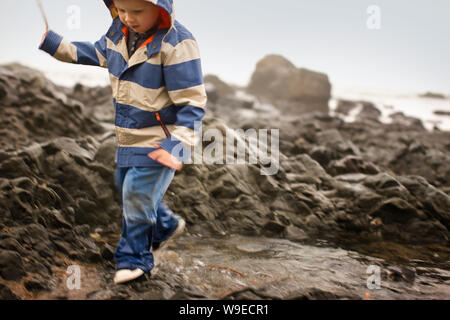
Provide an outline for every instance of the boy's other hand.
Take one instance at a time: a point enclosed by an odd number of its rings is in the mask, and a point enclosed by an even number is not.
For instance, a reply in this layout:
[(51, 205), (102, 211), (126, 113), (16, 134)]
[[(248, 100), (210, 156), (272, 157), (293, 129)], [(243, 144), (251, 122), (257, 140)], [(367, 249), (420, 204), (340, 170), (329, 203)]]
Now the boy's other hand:
[(49, 30), (48, 29), (47, 27), (46, 30), (41, 40), (40, 46), (41, 46), (45, 39)]
[(148, 158), (149, 157), (168, 167), (169, 167), (178, 171), (180, 171), (183, 165), (183, 163), (181, 162), (167, 151), (163, 149), (158, 145), (153, 146), (159, 148), (149, 153), (148, 154)]

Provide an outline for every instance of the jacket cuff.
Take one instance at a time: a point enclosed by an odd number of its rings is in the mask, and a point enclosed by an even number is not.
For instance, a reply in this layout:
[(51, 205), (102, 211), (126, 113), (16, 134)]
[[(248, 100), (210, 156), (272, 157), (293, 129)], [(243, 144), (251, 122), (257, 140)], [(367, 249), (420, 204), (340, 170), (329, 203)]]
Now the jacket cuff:
[(170, 136), (160, 143), (159, 144), (160, 147), (168, 152), (172, 155), (176, 157), (179, 161), (184, 163), (185, 162), (191, 157), (191, 152), (190, 148), (186, 147), (181, 141), (176, 138), (172, 136)]
[(44, 40), (40, 46), (39, 45), (39, 49), (44, 51), (48, 53), (53, 56), (56, 52), (63, 38), (59, 35), (53, 31), (49, 30)]

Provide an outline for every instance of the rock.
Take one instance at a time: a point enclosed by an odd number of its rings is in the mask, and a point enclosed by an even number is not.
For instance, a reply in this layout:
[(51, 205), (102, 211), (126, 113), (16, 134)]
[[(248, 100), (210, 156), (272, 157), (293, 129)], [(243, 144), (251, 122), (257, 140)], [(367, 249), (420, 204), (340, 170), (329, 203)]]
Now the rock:
[(16, 281), (21, 279), (25, 275), (25, 271), (23, 267), (22, 257), (16, 252), (9, 250), (0, 250), (0, 275), (3, 279), (8, 280), (12, 280)]
[(23, 247), (16, 239), (12, 238), (5, 238), (7, 239), (2, 239), (0, 242), (0, 248), (17, 252), (18, 253), (21, 255), (24, 255), (26, 251)]
[(90, 248), (89, 247), (86, 251), (86, 257), (87, 261), (94, 263), (99, 263), (103, 261), (103, 258), (101, 252), (98, 250), (94, 250)]
[(400, 176), (399, 180), (408, 190), (412, 195), (419, 198), (425, 208), (431, 216), (435, 218), (443, 224), (446, 228), (450, 230), (450, 197), (445, 193), (429, 184), (423, 177), (417, 176)]
[(110, 86), (102, 87), (87, 87), (78, 83), (72, 89), (68, 89), (64, 92), (68, 97), (79, 101), (83, 104), (84, 108), (83, 114), (90, 118), (93, 118), (102, 124), (106, 123), (113, 124), (115, 119), (114, 108), (112, 97), (112, 90)]
[(47, 222), (49, 226), (51, 226), (55, 228), (61, 228), (70, 229), (73, 227), (72, 226), (61, 213), (61, 212), (55, 209), (51, 210), (44, 208), (42, 211), (42, 215), (44, 215)]
[(280, 297), (271, 295), (265, 292), (264, 289), (255, 288), (249, 287), (245, 287), (245, 288), (238, 290), (234, 291), (231, 293), (227, 295), (222, 298), (224, 300), (262, 300), (266, 299), (275, 300), (280, 300)]
[(434, 113), (434, 114), (442, 116), (450, 116), (450, 111), (440, 110), (436, 110), (432, 112)]
[(405, 201), (401, 199), (396, 198), (392, 198), (382, 202), (370, 213), (371, 216), (376, 217), (380, 217), (384, 225), (389, 224), (396, 223), (402, 225), (404, 225), (410, 220), (417, 217), (418, 215), (415, 208)]
[[(176, 174), (165, 196), (170, 208), (186, 220), (189, 233), (204, 237), (230, 236), (237, 234), (283, 238), (295, 241), (315, 242), (317, 237), (339, 247), (342, 242), (354, 245), (368, 241), (376, 247), (378, 241), (448, 246), (450, 225), (450, 202), (446, 191), (450, 185), (449, 133), (423, 131), (417, 122), (401, 114), (393, 115), (391, 125), (375, 121), (380, 114), (372, 103), (360, 101), (340, 101), (336, 113), (353, 115), (359, 111), (364, 113), (350, 124), (337, 117), (319, 112), (297, 113), (316, 108), (315, 103), (328, 103), (327, 76), (306, 73), (281, 58), (265, 61), (255, 72), (256, 82), (271, 74), (275, 80), (259, 84), (266, 89), (266, 97), (253, 96), (225, 84), (213, 105), (215, 110), (204, 119), (204, 130), (215, 129), (222, 133), (231, 128), (280, 128), (280, 149), (276, 159), (277, 171), (272, 175), (263, 175), (261, 169), (264, 165), (260, 160), (255, 164), (189, 164)], [(17, 73), (0, 68), (0, 101), (2, 118), (12, 129), (6, 136), (0, 158), (0, 277), (23, 282), (32, 292), (45, 289), (47, 279), (54, 279), (67, 262), (75, 264), (94, 264), (101, 267), (106, 287), (89, 288), (90, 299), (127, 299), (210, 298), (200, 286), (189, 285), (191, 268), (181, 268), (185, 256), (167, 260), (156, 274), (128, 286), (110, 286), (114, 269), (114, 249), (110, 244), (120, 236), (122, 215), (114, 182), (115, 140), (110, 126), (113, 122), (113, 109), (101, 116), (111, 104), (108, 89), (82, 87), (55, 89), (38, 75)], [(265, 287), (240, 290), (228, 298), (287, 298), (272, 288)], [(302, 299), (348, 297), (344, 294), (307, 288), (290, 296)], [(283, 112), (273, 113), (269, 103), (279, 92), (269, 90), (271, 86), (282, 86), (287, 81), (293, 82), (281, 91), (283, 98), (275, 105)], [(67, 114), (76, 119), (76, 130), (65, 122), (57, 122)], [(12, 291), (0, 286), (0, 295), (11, 296)], [(249, 142), (249, 138), (235, 133), (234, 137)], [(100, 124), (107, 131), (98, 133), (95, 128)], [(242, 116), (236, 110), (246, 110), (248, 118)], [(80, 125), (88, 118), (93, 120), (93, 124)], [(24, 137), (23, 145), (13, 140)], [(400, 273), (393, 270), (393, 280)], [(202, 141), (203, 151), (209, 142)], [(219, 86), (219, 79), (210, 79)], [(95, 242), (89, 235), (95, 233)]]
[(95, 155), (94, 160), (101, 163), (105, 165), (109, 168), (114, 168), (115, 164), (116, 143), (113, 138), (111, 138), (102, 142), (97, 151)]
[(348, 155), (343, 158), (338, 160), (334, 160), (329, 163), (327, 167), (327, 172), (333, 176), (351, 173), (378, 174), (381, 170), (377, 166), (372, 163), (367, 162), (363, 160), (361, 156)]
[(285, 225), (275, 221), (269, 221), (263, 226), (264, 230), (268, 232), (270, 234), (278, 234), (282, 233), (285, 229)]
[(62, 90), (44, 77), (39, 71), (17, 64), (0, 65), (0, 80), (3, 84), (1, 89), (7, 93), (0, 102), (1, 106), (0, 111), (1, 118), (0, 123), (3, 130), (0, 140), (0, 149), (15, 151), (19, 145), (23, 147), (30, 145), (32, 141), (43, 142), (49, 139), (63, 136), (76, 137), (82, 132), (93, 135), (103, 132), (103, 128), (92, 119), (83, 115), (81, 103), (67, 97)]
[(359, 119), (364, 120), (369, 120), (378, 121), (380, 116), (381, 116), (381, 113), (375, 105), (371, 102), (363, 101), (358, 102), (362, 105), (362, 108), (356, 117)]
[(290, 295), (285, 299), (290, 300), (341, 300), (345, 299), (354, 300), (360, 300), (359, 296), (351, 295), (341, 295), (330, 292), (325, 291), (317, 288), (307, 288), (301, 289), (290, 293)]
[(53, 242), (55, 245), (58, 251), (59, 251), (65, 254), (69, 254), (69, 253), (71, 249), (70, 245), (66, 242), (61, 241), (57, 240)]
[(388, 280), (397, 282), (400, 281), (404, 281), (410, 284), (413, 284), (415, 280), (416, 276), (416, 272), (414, 268), (410, 268), (402, 266), (401, 267), (389, 266), (386, 271), (386, 277)]
[(10, 288), (9, 288), (5, 285), (2, 283), (0, 283), (0, 299), (3, 300), (20, 300), (20, 298), (13, 293)]
[(221, 98), (229, 96), (233, 96), (235, 93), (235, 89), (220, 79), (218, 76), (214, 75), (207, 75), (204, 77), (204, 81), (208, 97), (208, 101), (209, 100), (214, 103), (218, 101), (220, 96), (220, 98)]
[(115, 248), (114, 248), (108, 244), (106, 244), (102, 247), (101, 251), (101, 255), (104, 259), (109, 261), (113, 260), (115, 252)]
[(189, 300), (194, 299), (198, 300), (202, 299), (206, 299), (208, 298), (203, 292), (198, 289), (194, 287), (188, 286), (190, 287), (185, 287), (180, 289), (173, 294), (170, 298), (170, 300)]
[(293, 107), (292, 110), (299, 114), (314, 111), (328, 113), (328, 101), (331, 95), (331, 86), (327, 75), (302, 68), (296, 68), (291, 62), (279, 55), (268, 55), (258, 62), (247, 89), (248, 92), (262, 98), (267, 99), (279, 107), (281, 100), (289, 102), (302, 103), (304, 105), (297, 105), (296, 111)]
[(285, 228), (285, 235), (286, 239), (288, 239), (292, 241), (303, 241), (309, 239), (308, 235), (302, 230), (300, 228), (290, 225)]
[(427, 92), (423, 94), (419, 94), (419, 97), (426, 98), (440, 99), (444, 99), (446, 98), (445, 95), (441, 94), (442, 93)]
[(342, 114), (346, 116), (349, 115), (352, 110), (358, 107), (358, 102), (354, 101), (348, 100), (339, 99), (337, 102), (337, 106), (335, 110), (336, 113)]
[[(403, 115), (398, 114), (395, 118), (400, 120), (394, 121), (390, 124), (378, 124), (374, 127), (368, 122), (363, 124), (357, 121), (350, 123), (345, 123), (339, 127), (339, 132), (342, 136), (351, 141), (360, 149), (361, 155), (365, 160), (373, 163), (381, 168), (389, 169), (399, 175), (416, 175), (424, 177), (433, 185), (440, 188), (444, 188), (450, 185), (450, 172), (445, 164), (450, 161), (450, 155), (449, 155), (446, 141), (450, 141), (450, 132), (440, 131), (429, 131), (421, 129), (421, 125), (413, 119), (404, 119)], [(389, 144), (385, 143), (389, 140)]]
[(108, 289), (106, 290), (100, 290), (91, 292), (86, 295), (86, 298), (90, 300), (112, 300), (115, 296), (116, 295), (113, 290)]
[(408, 127), (412, 127), (416, 130), (420, 131), (424, 131), (426, 129), (425, 128), (421, 120), (417, 118), (413, 117), (407, 116), (402, 112), (396, 112), (391, 114), (388, 116), (392, 119), (392, 123)]
[(50, 289), (48, 285), (48, 281), (42, 278), (42, 277), (35, 276), (32, 278), (24, 281), (24, 285), (26, 289), (33, 292), (34, 293), (45, 290), (45, 291), (49, 291)]

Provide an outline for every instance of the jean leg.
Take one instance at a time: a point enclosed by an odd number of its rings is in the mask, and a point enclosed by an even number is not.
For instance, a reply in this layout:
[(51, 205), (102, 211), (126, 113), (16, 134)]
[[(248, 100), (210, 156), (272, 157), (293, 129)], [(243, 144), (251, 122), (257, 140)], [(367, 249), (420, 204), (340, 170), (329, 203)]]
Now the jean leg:
[(114, 182), (117, 189), (118, 194), (119, 198), (120, 207), (123, 211), (123, 184), (125, 177), (126, 174), (129, 168), (130, 167), (117, 167), (115, 171), (114, 178)]
[(168, 206), (164, 200), (162, 200), (158, 208), (157, 215), (156, 231), (154, 235), (153, 241), (160, 242), (164, 241), (174, 232), (178, 225), (178, 221), (177, 217), (173, 212)]
[(118, 264), (117, 269), (132, 269), (139, 268), (148, 273), (154, 266), (152, 253), (149, 250), (156, 230), (157, 214), (157, 210), (162, 198), (174, 176), (175, 170), (167, 167), (131, 167), (126, 173), (123, 184), (123, 233), (116, 249), (115, 258)]

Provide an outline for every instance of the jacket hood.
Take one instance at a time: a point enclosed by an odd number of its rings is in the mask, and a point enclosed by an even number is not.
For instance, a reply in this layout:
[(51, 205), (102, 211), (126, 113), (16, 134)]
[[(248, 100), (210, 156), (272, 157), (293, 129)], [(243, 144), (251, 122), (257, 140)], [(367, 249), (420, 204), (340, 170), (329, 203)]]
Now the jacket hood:
[[(173, 0), (143, 0), (152, 3), (160, 8), (160, 13), (162, 20), (160, 28), (167, 28), (171, 29), (175, 21), (174, 8)], [(118, 15), (118, 11), (114, 5), (113, 0), (103, 0), (106, 6), (109, 10), (112, 17), (114, 20)]]

